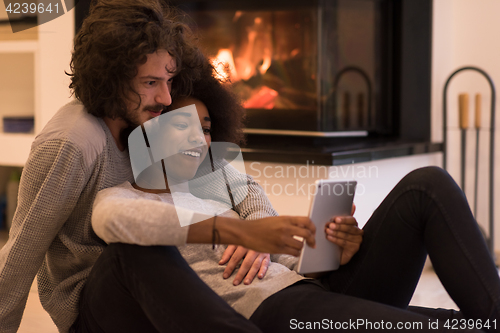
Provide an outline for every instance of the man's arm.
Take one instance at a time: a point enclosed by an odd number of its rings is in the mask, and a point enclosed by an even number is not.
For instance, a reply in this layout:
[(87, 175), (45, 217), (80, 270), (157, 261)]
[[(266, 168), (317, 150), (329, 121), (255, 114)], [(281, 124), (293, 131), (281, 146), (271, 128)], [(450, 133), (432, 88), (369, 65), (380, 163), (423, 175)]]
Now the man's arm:
[[(224, 175), (231, 190), (232, 197), (235, 204), (234, 208), (238, 213), (242, 219), (253, 220), (278, 215), (272, 206), (263, 189), (250, 175), (243, 174), (231, 166), (224, 160), (214, 159), (214, 169), (219, 170), (224, 169)], [(239, 270), (233, 281), (234, 286), (243, 282), (247, 284), (251, 283), (256, 276), (263, 278), (266, 272), (270, 262), (273, 257), (266, 253), (260, 253), (246, 249), (240, 246), (229, 246), (224, 253), (220, 263), (222, 265), (227, 264), (226, 268), (223, 274), (223, 278), (229, 278), (240, 263)], [(193, 194), (201, 197), (210, 198), (222, 201), (227, 201), (227, 189), (223, 187), (222, 191), (213, 189), (210, 182), (200, 182), (201, 186), (194, 187)], [(199, 169), (198, 176), (205, 175), (212, 173), (211, 168), (206, 167)]]
[[(241, 173), (224, 160), (214, 159), (214, 169), (217, 171), (223, 170), (235, 204), (234, 209), (239, 215), (241, 219), (252, 220), (278, 215), (272, 206), (263, 189), (250, 175)], [(228, 189), (224, 186), (220, 188), (219, 175), (213, 175), (211, 170), (205, 165), (198, 170), (198, 176), (205, 176), (202, 181), (191, 183), (190, 188), (193, 194), (201, 198), (216, 200), (232, 205), (228, 200)], [(213, 184), (217, 184), (217, 188), (214, 188)]]
[(273, 207), (264, 190), (250, 175), (244, 175), (246, 179), (246, 185), (248, 192), (247, 196), (241, 202), (236, 205), (236, 210), (240, 215), (241, 219), (252, 220), (272, 216), (278, 216), (278, 214)]
[(40, 145), (33, 149), (26, 164), (21, 178), (17, 209), (13, 221), (8, 241), (0, 252), (0, 332), (14, 332), (18, 329), (32, 282), (43, 261), (45, 254), (56, 235), (72, 211), (87, 180), (84, 176), (81, 155), (73, 146), (57, 141), (52, 141)]

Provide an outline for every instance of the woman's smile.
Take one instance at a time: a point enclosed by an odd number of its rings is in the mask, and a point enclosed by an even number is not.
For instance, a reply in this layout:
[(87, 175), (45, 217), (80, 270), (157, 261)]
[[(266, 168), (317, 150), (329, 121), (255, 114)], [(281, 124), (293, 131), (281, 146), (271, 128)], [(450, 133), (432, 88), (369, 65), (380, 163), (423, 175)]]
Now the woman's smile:
[(180, 152), (181, 154), (186, 156), (198, 158), (201, 157), (203, 150), (199, 148), (192, 148), (194, 149), (184, 150)]

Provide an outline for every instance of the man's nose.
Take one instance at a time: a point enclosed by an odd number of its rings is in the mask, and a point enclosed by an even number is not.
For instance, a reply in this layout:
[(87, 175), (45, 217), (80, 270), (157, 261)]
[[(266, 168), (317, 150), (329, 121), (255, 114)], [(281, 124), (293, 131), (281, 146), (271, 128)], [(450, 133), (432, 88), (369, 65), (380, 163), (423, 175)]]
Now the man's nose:
[(155, 102), (159, 104), (162, 104), (166, 106), (169, 106), (172, 102), (169, 85), (165, 82), (160, 85), (155, 98)]

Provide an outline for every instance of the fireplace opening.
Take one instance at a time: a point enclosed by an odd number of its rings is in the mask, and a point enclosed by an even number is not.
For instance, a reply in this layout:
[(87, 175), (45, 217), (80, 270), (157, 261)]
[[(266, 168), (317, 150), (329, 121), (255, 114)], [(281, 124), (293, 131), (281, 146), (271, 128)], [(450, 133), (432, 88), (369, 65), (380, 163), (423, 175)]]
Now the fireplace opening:
[[(382, 138), (397, 141), (430, 141), (430, 109), (432, 0), (225, 0), (172, 0), (168, 2), (178, 7), (185, 13), (185, 22), (200, 35), (201, 46), (219, 70), (216, 75), (225, 76), (227, 67), (232, 89), (239, 95), (247, 112), (247, 131), (251, 136), (273, 135), (304, 136), (325, 138), (343, 136), (351, 137)], [(87, 10), (82, 4), (91, 1), (82, 0), (76, 10), (76, 26), (78, 27)]]
[[(201, 43), (207, 53), (220, 68), (220, 75), (226, 75), (222, 67), (228, 68), (232, 88), (240, 96), (247, 111), (248, 133), (326, 136), (369, 136), (416, 137), (411, 133), (401, 131), (409, 126), (402, 123), (413, 110), (402, 110), (407, 104), (402, 98), (419, 99), (421, 104), (429, 103), (410, 119), (421, 118), (415, 125), (424, 125), (417, 137), (427, 140), (430, 125), (422, 115), (430, 112), (430, 33), (431, 1), (405, 0), (376, 0), (254, 1), (201, 1), (180, 0), (172, 2), (189, 15), (188, 23), (201, 37)], [(427, 44), (413, 55), (408, 50), (420, 47), (411, 43)], [(407, 90), (417, 82), (424, 84), (411, 93)], [(411, 64), (422, 65), (415, 74)], [(419, 75), (416, 81), (411, 75)]]

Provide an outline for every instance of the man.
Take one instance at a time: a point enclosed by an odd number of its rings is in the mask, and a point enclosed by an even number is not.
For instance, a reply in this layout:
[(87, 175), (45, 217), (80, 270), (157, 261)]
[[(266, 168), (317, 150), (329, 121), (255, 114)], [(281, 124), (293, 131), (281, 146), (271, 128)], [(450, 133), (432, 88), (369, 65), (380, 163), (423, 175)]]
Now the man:
[[(71, 65), (71, 87), (77, 100), (63, 107), (35, 139), (21, 179), (18, 206), (13, 222), (8, 242), (0, 252), (0, 332), (14, 332), (18, 329), (31, 285), (36, 274), (41, 302), (61, 332), (69, 331), (77, 318), (81, 292), (94, 263), (106, 247), (105, 243), (95, 235), (90, 224), (91, 209), (96, 193), (100, 190), (133, 179), (125, 140), (131, 129), (156, 116), (173, 101), (170, 95), (188, 93), (197, 74), (208, 62), (193, 43), (188, 28), (174, 21), (168, 8), (157, 0), (103, 0), (95, 3), (76, 38)], [(246, 216), (252, 218), (275, 215), (274, 210), (261, 211), (246, 204)], [(267, 201), (261, 188), (250, 180), (249, 195), (245, 202), (255, 196)], [(246, 266), (250, 266), (253, 259), (267, 257), (253, 252), (247, 254)], [(238, 253), (248, 251), (240, 248)]]

